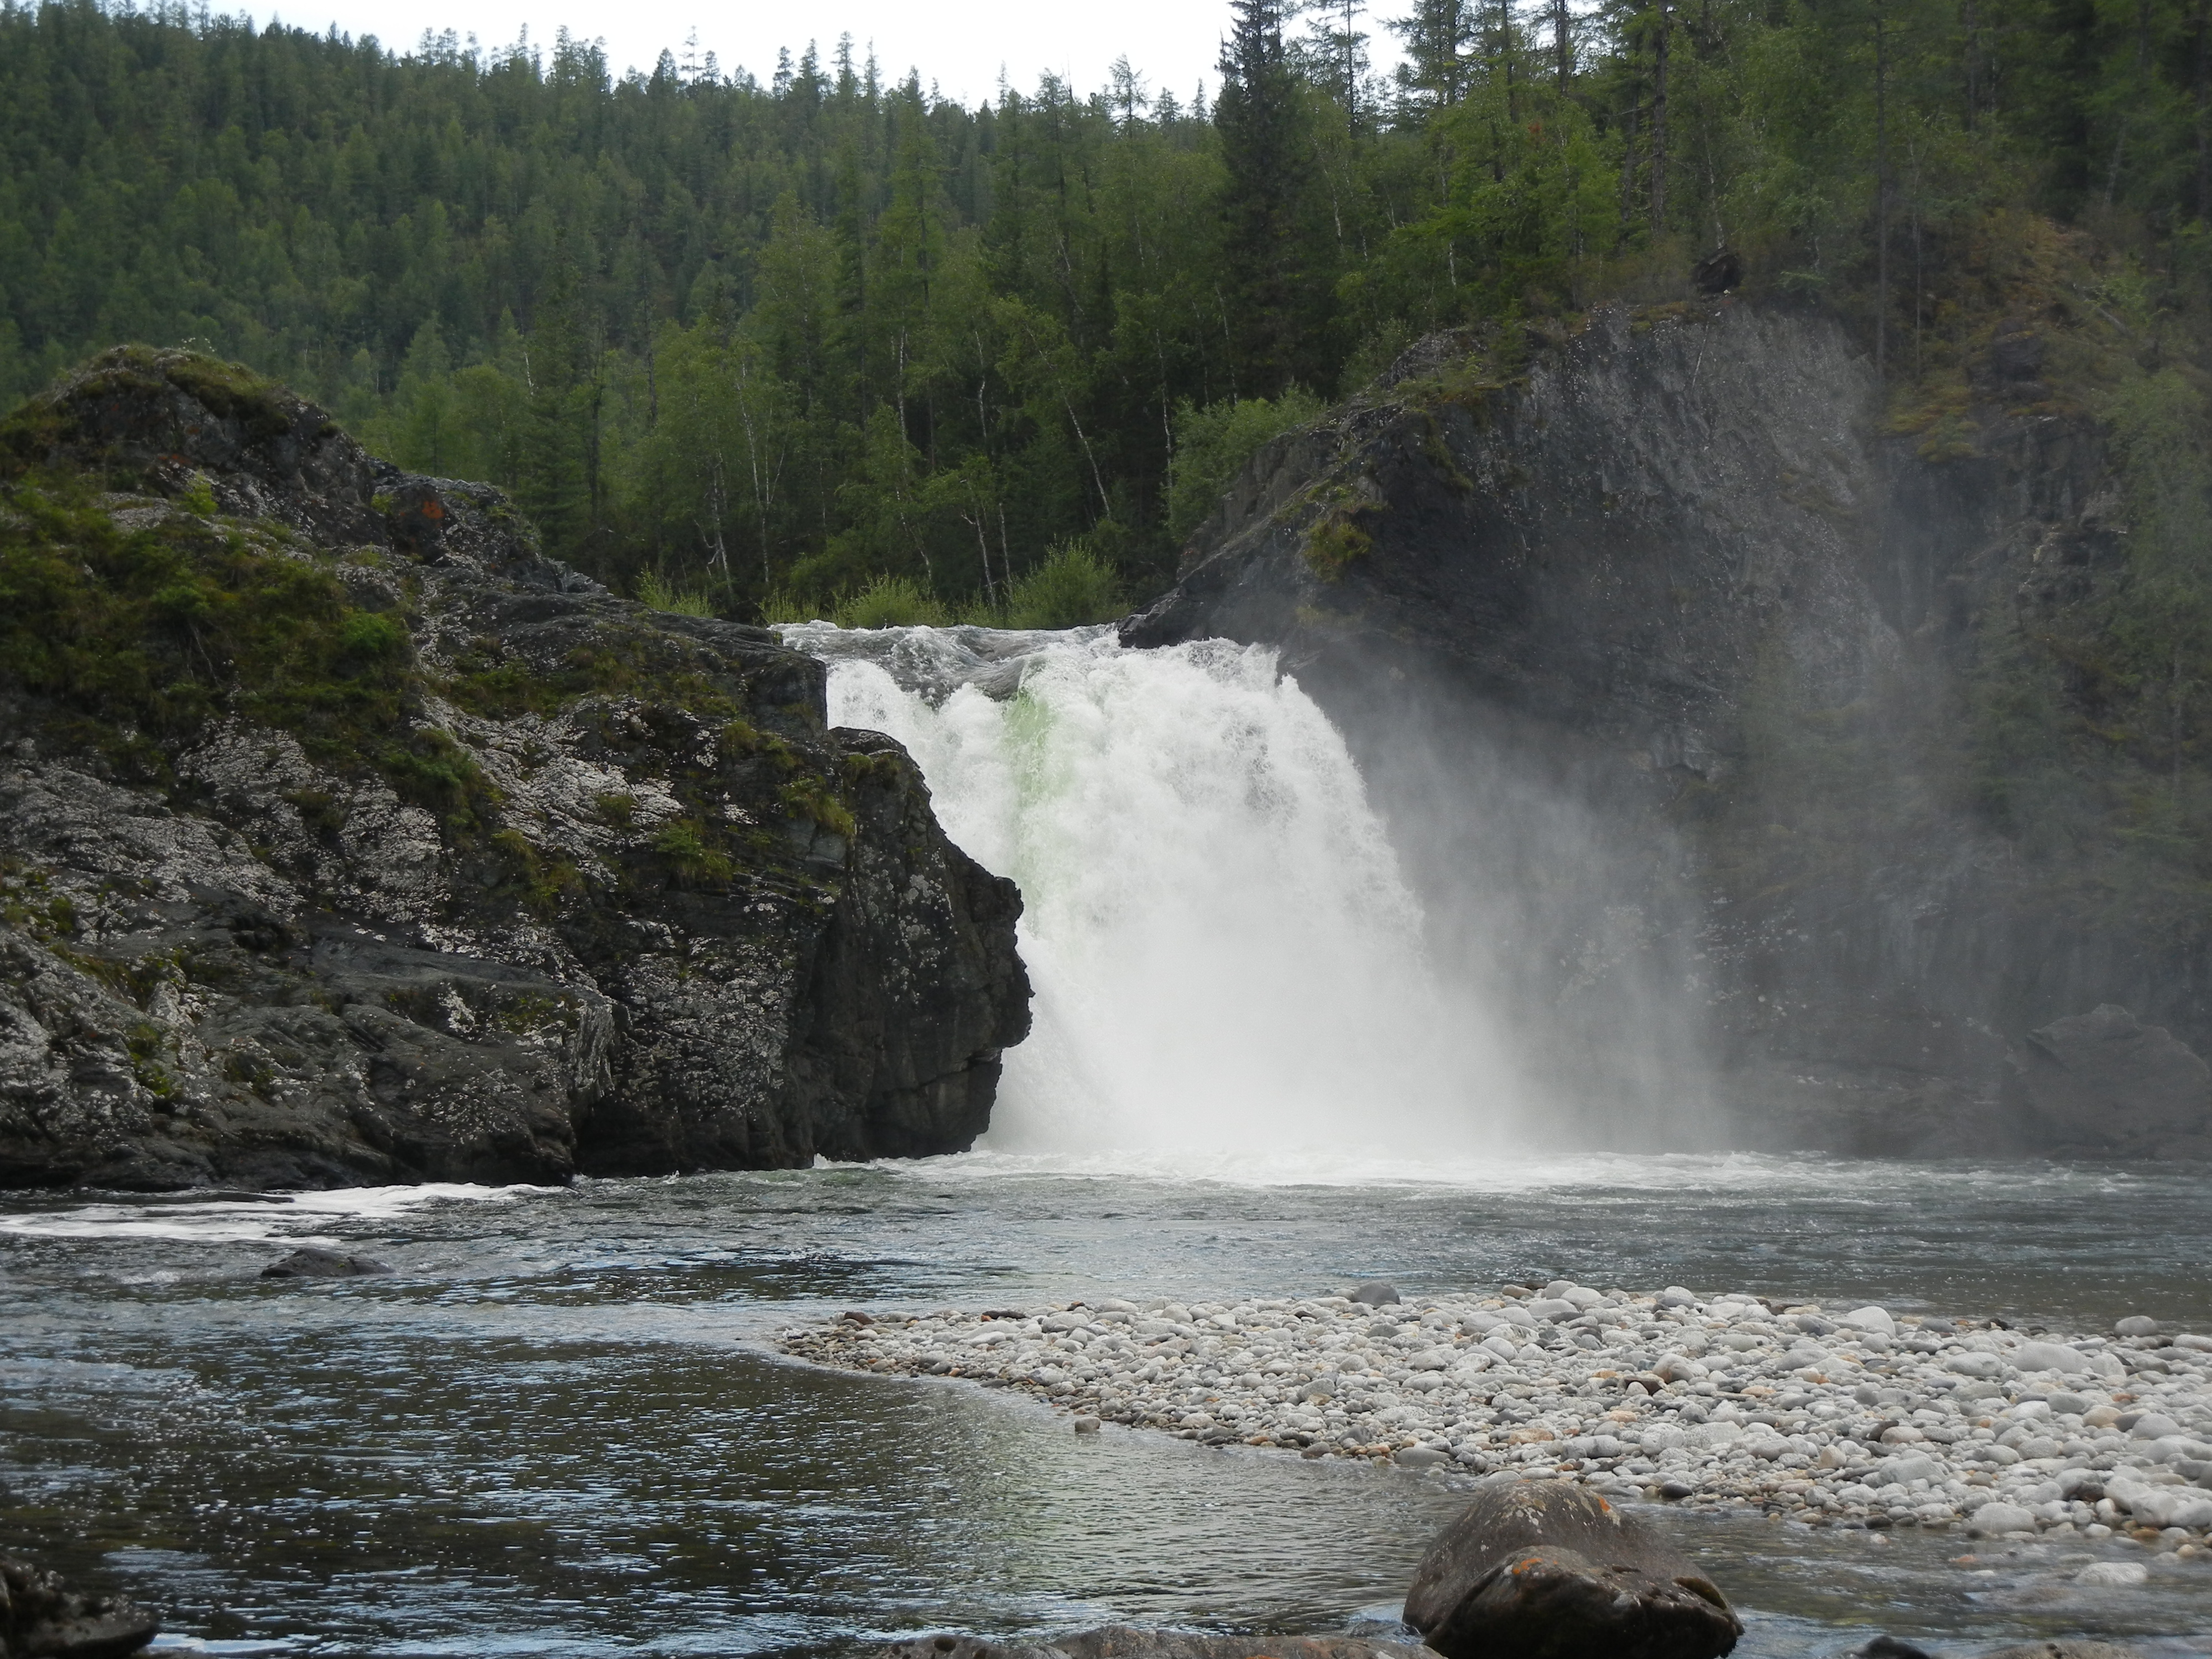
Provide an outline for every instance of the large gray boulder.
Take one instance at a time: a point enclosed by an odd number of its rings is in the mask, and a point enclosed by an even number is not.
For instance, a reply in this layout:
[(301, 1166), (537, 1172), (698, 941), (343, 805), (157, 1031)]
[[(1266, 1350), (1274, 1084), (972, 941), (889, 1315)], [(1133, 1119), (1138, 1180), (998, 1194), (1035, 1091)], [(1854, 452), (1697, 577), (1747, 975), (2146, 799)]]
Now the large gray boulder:
[(2088, 1013), (2065, 1018), (2030, 1033), (2010, 1057), (2014, 1098), (2036, 1139), (2051, 1147), (2125, 1156), (2212, 1156), (2212, 1067), (2162, 1027), (2145, 1024), (2126, 1008), (2106, 1003)]
[(1405, 1605), (1405, 1618), (1444, 1659), (1711, 1659), (1732, 1651), (1743, 1626), (1713, 1582), (1669, 1544), (1588, 1489), (1567, 1482), (1501, 1480), (1486, 1486), (1433, 1545), (1418, 1568)]

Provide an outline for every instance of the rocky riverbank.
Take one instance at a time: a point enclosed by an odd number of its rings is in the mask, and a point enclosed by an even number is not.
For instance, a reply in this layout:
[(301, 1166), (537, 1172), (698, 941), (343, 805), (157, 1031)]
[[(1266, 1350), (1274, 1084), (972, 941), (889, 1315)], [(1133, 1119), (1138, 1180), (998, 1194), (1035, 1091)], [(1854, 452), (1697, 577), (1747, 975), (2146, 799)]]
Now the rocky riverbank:
[[(2197, 1555), (2212, 1528), (2212, 1336), (2162, 1331), (2149, 1319), (2126, 1319), (2107, 1337), (2012, 1330), (2000, 1322), (1893, 1316), (1880, 1307), (1779, 1306), (1750, 1296), (1599, 1290), (1564, 1282), (1376, 1304), (1342, 1296), (1198, 1304), (1118, 1301), (902, 1317), (848, 1314), (832, 1325), (787, 1330), (782, 1349), (812, 1362), (884, 1374), (955, 1377), (1022, 1390), (1073, 1413), (1079, 1431), (1114, 1422), (1215, 1443), (1579, 1481), (1605, 1493), (1717, 1509), (1747, 1505), (1817, 1525), (1963, 1527), (1980, 1534), (2124, 1536)], [(2142, 1569), (2121, 1560), (2087, 1568), (2119, 1582)]]

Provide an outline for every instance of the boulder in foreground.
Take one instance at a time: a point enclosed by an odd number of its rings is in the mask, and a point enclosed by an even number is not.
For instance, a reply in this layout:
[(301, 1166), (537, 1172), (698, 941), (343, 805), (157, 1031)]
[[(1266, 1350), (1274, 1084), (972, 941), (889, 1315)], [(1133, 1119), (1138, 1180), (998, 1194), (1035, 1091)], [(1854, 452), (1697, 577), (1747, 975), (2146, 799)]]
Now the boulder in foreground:
[(0, 1655), (38, 1656), (38, 1659), (120, 1659), (142, 1650), (161, 1628), (154, 1617), (124, 1598), (88, 1595), (74, 1590), (58, 1575), (16, 1558), (0, 1555)]
[(1714, 1659), (1732, 1650), (1743, 1628), (1718, 1588), (1677, 1550), (1592, 1492), (1559, 1481), (1498, 1482), (1480, 1489), (1466, 1511), (1440, 1536), (1418, 1567), (1404, 1616), (1443, 1659)]

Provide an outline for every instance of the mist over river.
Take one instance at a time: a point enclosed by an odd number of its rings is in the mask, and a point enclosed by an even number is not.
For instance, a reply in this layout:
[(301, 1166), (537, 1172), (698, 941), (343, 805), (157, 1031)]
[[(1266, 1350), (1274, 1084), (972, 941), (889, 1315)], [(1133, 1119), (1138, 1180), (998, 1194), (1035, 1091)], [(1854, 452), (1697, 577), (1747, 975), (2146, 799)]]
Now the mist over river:
[[(2202, 1329), (2212, 1325), (2211, 1231), (2197, 1173), (2136, 1168), (1876, 1164), (1737, 1157), (1603, 1158), (1498, 1165), (1486, 1179), (1260, 1185), (1085, 1171), (1072, 1161), (981, 1154), (908, 1164), (583, 1183), (568, 1190), (414, 1188), (303, 1194), (277, 1204), (10, 1194), (0, 1223), (0, 1528), (63, 1569), (100, 1571), (168, 1614), (167, 1644), (235, 1654), (823, 1654), (906, 1630), (1065, 1630), (1114, 1619), (1288, 1631), (1389, 1617), (1430, 1533), (1463, 1500), (1459, 1477), (1200, 1444), (1116, 1429), (1079, 1438), (1063, 1414), (970, 1384), (832, 1375), (769, 1357), (775, 1332), (843, 1310), (994, 1307), (1079, 1297), (1308, 1293), (1386, 1273), (1413, 1296), (1559, 1274), (1589, 1283), (1739, 1289), (2089, 1330), (2135, 1310)], [(1875, 1534), (1664, 1513), (1746, 1613), (1747, 1656), (1830, 1656), (1878, 1628), (1967, 1653), (2039, 1634), (2127, 1634), (2156, 1654), (2212, 1652), (2212, 1565), (2160, 1558), (2142, 1587), (2091, 1589), (2072, 1581), (2087, 1558), (2148, 1553), (2130, 1545), (1970, 1543), (1956, 1532)], [(259, 1280), (259, 1267), (306, 1240), (387, 1260), (393, 1276), (322, 1285)]]

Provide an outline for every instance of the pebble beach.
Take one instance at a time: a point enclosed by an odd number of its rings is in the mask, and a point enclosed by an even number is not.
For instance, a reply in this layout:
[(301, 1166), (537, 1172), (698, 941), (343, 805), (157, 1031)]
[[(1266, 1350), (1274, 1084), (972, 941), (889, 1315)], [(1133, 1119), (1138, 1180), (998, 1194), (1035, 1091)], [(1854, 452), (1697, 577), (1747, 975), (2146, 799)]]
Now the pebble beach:
[[(2106, 1335), (2010, 1329), (2003, 1323), (1666, 1289), (1645, 1294), (1559, 1282), (1376, 1304), (1346, 1296), (1192, 1303), (1117, 1300), (912, 1316), (857, 1313), (781, 1334), (783, 1352), (811, 1363), (881, 1374), (940, 1376), (1022, 1390), (1070, 1413), (1079, 1433), (1109, 1424), (1301, 1455), (1386, 1461), (1410, 1468), (1573, 1479), (1607, 1493), (1713, 1510), (1747, 1506), (1817, 1526), (1961, 1528), (1980, 1537), (2124, 1536), (2190, 1556), (2212, 1551), (2212, 1338), (2128, 1317)], [(2142, 1569), (2118, 1560), (2089, 1570), (2120, 1575)]]

